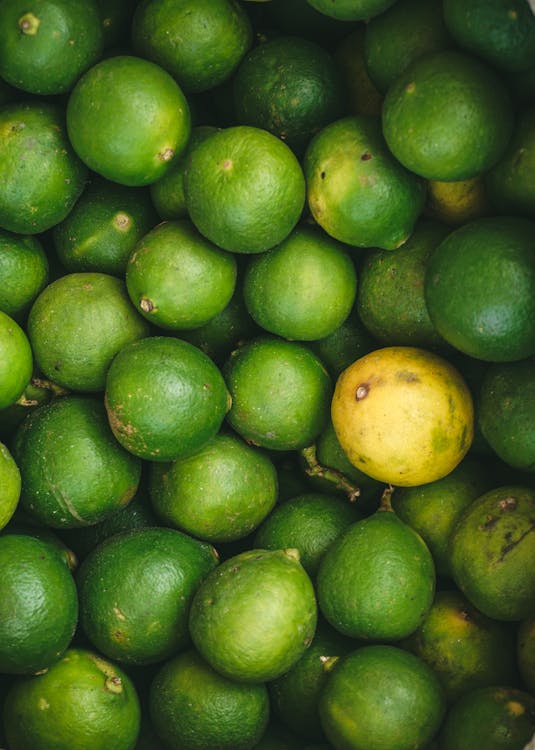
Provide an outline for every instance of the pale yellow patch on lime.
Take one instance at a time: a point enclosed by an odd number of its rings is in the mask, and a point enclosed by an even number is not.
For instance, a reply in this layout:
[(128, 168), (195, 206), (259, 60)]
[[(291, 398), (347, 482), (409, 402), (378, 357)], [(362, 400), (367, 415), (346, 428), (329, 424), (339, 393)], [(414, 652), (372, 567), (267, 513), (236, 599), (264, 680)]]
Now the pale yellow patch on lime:
[(457, 226), (489, 214), (490, 208), (482, 177), (477, 176), (466, 180), (450, 182), (428, 181), (428, 185), (426, 213), (440, 221), (451, 226)]
[(400, 486), (416, 486), (437, 480), (452, 471), (466, 454), (472, 442), (474, 413), (472, 398), (467, 386), (458, 371), (442, 357), (416, 347), (387, 347), (371, 352), (350, 365), (338, 378), (333, 397), (331, 410), (333, 425), (340, 443), (352, 464), (368, 475), (382, 482)]

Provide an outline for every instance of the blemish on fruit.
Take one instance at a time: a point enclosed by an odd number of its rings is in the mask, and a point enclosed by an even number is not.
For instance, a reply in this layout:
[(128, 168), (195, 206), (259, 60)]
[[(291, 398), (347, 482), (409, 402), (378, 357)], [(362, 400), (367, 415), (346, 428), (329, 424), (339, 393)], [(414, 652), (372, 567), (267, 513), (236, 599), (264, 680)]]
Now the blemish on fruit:
[(146, 313), (151, 313), (154, 309), (154, 305), (152, 301), (149, 299), (144, 297), (140, 299), (139, 305), (142, 311)]
[(355, 392), (355, 398), (357, 401), (361, 401), (366, 398), (369, 392), (369, 386), (366, 384), (362, 384), (357, 387), (357, 388)]
[(368, 152), (364, 152), (360, 157), (361, 161), (367, 161), (372, 159), (372, 155)]
[(405, 90), (407, 94), (412, 94), (415, 92), (416, 88), (416, 84), (413, 82), (412, 82), (407, 85)]
[(50, 705), (46, 699), (42, 697), (38, 699), (38, 707), (40, 710), (44, 710), (49, 709)]
[(174, 149), (168, 147), (159, 153), (159, 157), (162, 161), (166, 162), (169, 161), (173, 158), (175, 153)]
[(516, 509), (517, 505), (517, 500), (513, 497), (509, 497), (502, 499), (499, 503), (499, 508), (505, 512)]
[(113, 217), (113, 222), (116, 227), (121, 230), (127, 229), (131, 223), (131, 219), (129, 215), (123, 212), (119, 212)]

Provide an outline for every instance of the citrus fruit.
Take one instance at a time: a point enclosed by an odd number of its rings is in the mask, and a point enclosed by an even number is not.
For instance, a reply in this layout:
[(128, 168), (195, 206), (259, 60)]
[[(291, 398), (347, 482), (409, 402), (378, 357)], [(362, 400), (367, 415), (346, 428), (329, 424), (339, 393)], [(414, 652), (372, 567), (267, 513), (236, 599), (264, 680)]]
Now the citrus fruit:
[(424, 288), (425, 298), (431, 321), (441, 336), (450, 344), (471, 357), (493, 362), (523, 359), (535, 353), (535, 256), (533, 252), (533, 235), (535, 224), (525, 218), (494, 215), (470, 222), (451, 232), (435, 249), (428, 262)]
[(448, 233), (448, 229), (437, 222), (420, 219), (408, 241), (394, 252), (386, 250), (370, 249), (366, 251), (359, 266), (359, 284), (357, 302), (357, 310), (361, 320), (374, 338), (385, 345), (409, 345), (426, 348), (444, 348), (445, 344), (431, 323), (424, 296), (424, 280), (429, 257), (434, 249)]
[(126, 285), (131, 301), (141, 315), (158, 327), (174, 331), (193, 328), (203, 325), (224, 309), (232, 297), (236, 283), (237, 269), (235, 256), (221, 249), (203, 237), (188, 220), (161, 222), (141, 238), (135, 246), (129, 258), (126, 269)]
[(24, 330), (8, 315), (0, 310), (0, 409), (4, 409), (14, 404), (21, 395), (28, 384), (32, 375), (33, 363), (33, 355), (29, 340)]
[(101, 750), (112, 747), (116, 750), (134, 750), (140, 726), (140, 709), (138, 696), (131, 680), (122, 670), (99, 655), (86, 649), (70, 648), (59, 662), (55, 664), (45, 673), (35, 677), (20, 679), (14, 683), (9, 691), (4, 707), (4, 721), (9, 747), (15, 750)]
[(532, 416), (535, 406), (535, 373), (532, 361), (528, 359), (515, 362), (494, 364), (490, 366), (486, 373), (481, 386), (478, 403), (478, 419), (483, 435), (495, 453), (508, 465), (518, 469), (532, 472), (535, 468), (535, 435)]
[(78, 566), (78, 559), (75, 553), (56, 532), (46, 526), (37, 526), (32, 524), (32, 520), (17, 508), (16, 513), (10, 522), (2, 530), (2, 534), (29, 536), (43, 542), (48, 545), (51, 550), (56, 553), (73, 574)]
[(100, 544), (83, 560), (77, 576), (80, 605), (80, 621), (86, 635), (99, 652), (111, 659), (122, 663), (140, 665), (160, 662), (181, 650), (189, 643), (188, 616), (192, 597), (202, 580), (217, 564), (217, 557), (212, 547), (176, 530), (158, 527), (136, 529), (116, 534)]
[(395, 80), (406, 68), (409, 64), (424, 54), (448, 48), (453, 44), (443, 19), (441, 0), (398, 0), (384, 12), (371, 19), (366, 25), (364, 53), (366, 66), (371, 79), (377, 88), (384, 94)]
[(437, 592), (433, 603), (422, 624), (402, 645), (427, 663), (438, 677), (448, 701), (454, 701), (461, 695), (476, 688), (503, 684), (507, 685), (514, 684), (516, 679), (516, 657), (515, 630), (508, 624), (493, 620), (483, 615), (457, 590), (443, 590)]
[(164, 664), (152, 682), (150, 690), (150, 715), (157, 732), (168, 748), (179, 750), (198, 750), (202, 748), (217, 748), (221, 750), (250, 750), (263, 735), (269, 716), (269, 697), (265, 684), (242, 684), (221, 675), (215, 671), (193, 650), (188, 650)]
[(276, 507), (263, 522), (256, 532), (253, 542), (255, 548), (274, 550), (292, 548), (298, 549), (301, 564), (313, 580), (316, 576), (322, 557), (330, 546), (346, 529), (361, 517), (356, 507), (340, 497), (323, 493), (305, 493), (290, 499)]
[(49, 276), (49, 263), (42, 244), (37, 237), (18, 235), (0, 230), (0, 310), (19, 321), (24, 319), (33, 301), (48, 282)]
[(268, 550), (250, 549), (228, 559), (208, 574), (195, 593), (191, 607), (189, 621), (191, 638), (198, 651), (216, 671), (232, 680), (255, 683), (272, 680), (287, 672), (305, 652), (314, 635), (317, 619), (317, 608), (313, 585), (299, 561), (297, 550)]
[(355, 300), (357, 285), (357, 273), (348, 249), (318, 228), (303, 226), (293, 230), (287, 238), (274, 248), (251, 258), (246, 269), (243, 288), (245, 304), (253, 319), (266, 331), (291, 340), (314, 340), (323, 338), (334, 332), (348, 316)]
[(238, 125), (221, 130), (202, 142), (192, 151), (184, 178), (184, 187), (187, 210), (191, 219), (201, 233), (223, 249), (239, 253), (256, 253), (265, 251), (283, 240), (297, 224), (304, 206), (305, 196), (304, 176), (300, 164), (289, 147), (272, 134), (260, 128)]
[(464, 180), (475, 176), (490, 168), (503, 154), (512, 132), (513, 120), (511, 105), (506, 88), (493, 69), (478, 59), (457, 50), (445, 50), (427, 54), (413, 61), (388, 89), (384, 101), (382, 116), (384, 137), (394, 156), (409, 170), (428, 179), (443, 181)]
[(492, 619), (511, 621), (526, 619), (535, 613), (535, 599), (533, 595), (535, 583), (535, 538), (533, 520), (535, 505), (535, 494), (533, 490), (519, 486), (502, 486), (484, 493), (471, 504), (460, 518), (451, 536), (449, 549), (453, 576), (458, 587), (476, 608)]
[(65, 218), (82, 192), (88, 171), (73, 150), (66, 133), (63, 111), (59, 107), (40, 99), (18, 102), (0, 107), (0, 162), (2, 166), (2, 179), (0, 183), (0, 228), (22, 234), (37, 234), (46, 231)]
[(398, 517), (414, 529), (425, 541), (433, 557), (438, 576), (451, 577), (451, 569), (448, 551), (448, 543), (456, 523), (466, 508), (492, 486), (487, 467), (468, 455), (448, 474), (440, 479), (414, 487), (398, 487), (391, 496), (391, 504)]
[(90, 169), (109, 180), (129, 186), (143, 186), (155, 181), (165, 173), (173, 161), (185, 148), (190, 134), (191, 124), (189, 106), (181, 89), (171, 76), (159, 66), (148, 60), (131, 55), (117, 55), (100, 61), (83, 74), (70, 93), (66, 111), (68, 135), (74, 150)]
[(395, 3), (396, 0), (307, 0), (312, 7), (329, 17), (345, 21), (365, 21), (382, 12)]
[(316, 222), (331, 236), (350, 245), (361, 247), (377, 247), (390, 250), (397, 248), (407, 240), (424, 205), (425, 190), (418, 177), (404, 169), (392, 156), (383, 139), (379, 118), (359, 115), (341, 119), (329, 124), (312, 138), (305, 153), (303, 164), (307, 187), (308, 206)]
[(141, 463), (117, 443), (109, 427), (104, 408), (100, 400), (85, 396), (71, 395), (55, 400), (32, 411), (17, 430), (13, 446), (14, 456), (21, 472), (23, 487), (20, 504), (34, 519), (53, 528), (69, 528), (90, 525), (98, 522), (126, 505), (134, 495), (140, 479)]
[(514, 0), (505, 4), (499, 0), (471, 0), (467, 3), (456, 0), (444, 0), (443, 7), (444, 21), (459, 47), (467, 50), (496, 68), (508, 71), (520, 71), (532, 67), (535, 59), (535, 20), (532, 7), (522, 0)]
[(356, 638), (386, 641), (395, 641), (410, 635), (422, 622), (432, 604), (435, 586), (435, 571), (431, 554), (420, 536), (390, 511), (381, 510), (349, 526), (331, 545), (322, 558), (317, 577), (317, 594), (321, 612), (334, 628), (346, 635)]
[(223, 367), (223, 374), (233, 403), (227, 416), (228, 424), (247, 441), (262, 447), (275, 450), (296, 450), (310, 445), (327, 424), (332, 387), (331, 379), (320, 360), (302, 344), (272, 337), (260, 336), (248, 341), (234, 351)]
[(186, 92), (198, 92), (208, 90), (220, 84), (230, 77), (251, 45), (253, 36), (249, 18), (243, 6), (233, 0), (143, 0), (136, 6), (132, 26), (132, 41), (135, 51), (143, 57), (157, 63), (169, 72)]
[(189, 343), (173, 337), (153, 336), (125, 346), (113, 360), (106, 379), (105, 403), (111, 428), (119, 443), (134, 455), (153, 461), (170, 461), (190, 455), (201, 448), (217, 433), (230, 406), (230, 398), (221, 373), (208, 356)]
[(179, 529), (198, 538), (216, 543), (233, 541), (245, 537), (256, 529), (273, 508), (277, 499), (278, 484), (275, 466), (265, 452), (251, 446), (234, 433), (217, 435), (193, 455), (169, 464), (152, 464), (150, 492), (153, 509), (165, 524)]
[(0, 44), (0, 75), (9, 83), (25, 91), (37, 94), (59, 94), (69, 91), (83, 72), (100, 59), (103, 48), (103, 37), (97, 3), (93, 0), (33, 0), (27, 2), (21, 0), (11, 0), (2, 3), (0, 10), (0, 26), (2, 33)]
[(535, 133), (535, 107), (531, 107), (518, 115), (513, 135), (503, 156), (485, 176), (485, 187), (489, 195), (491, 203), (497, 211), (523, 215), (529, 218), (535, 214)]
[(65, 219), (54, 227), (52, 234), (54, 247), (64, 269), (69, 272), (94, 271), (124, 277), (127, 260), (136, 243), (157, 223), (158, 218), (152, 205), (148, 191), (116, 184), (95, 175), (73, 208)]
[(320, 44), (298, 36), (281, 35), (273, 38), (253, 48), (242, 60), (233, 79), (233, 92), (236, 117), (238, 123), (264, 128), (285, 141), (296, 153), (301, 154), (314, 133), (344, 113), (343, 92), (335, 65), (330, 54)]
[(331, 408), (331, 415), (335, 431), (342, 447), (351, 462), (365, 473), (380, 481), (402, 486), (416, 486), (439, 479), (452, 471), (467, 453), (473, 437), (473, 401), (467, 385), (457, 370), (443, 358), (429, 351), (413, 347), (385, 347), (371, 352), (353, 363), (340, 375), (336, 383)]
[(45, 542), (23, 534), (1, 534), (0, 539), (0, 556), (2, 575), (0, 586), (0, 672), (7, 674), (30, 674), (48, 668), (60, 658), (69, 645), (74, 634), (78, 615), (78, 602), (75, 584), (69, 569), (57, 551)]
[(427, 202), (424, 210), (424, 214), (449, 226), (456, 227), (491, 213), (491, 208), (484, 180), (484, 175), (478, 175), (469, 179), (457, 181), (445, 181), (429, 180), (427, 184)]
[(21, 489), (21, 480), (20, 471), (14, 459), (6, 445), (0, 442), (0, 529), (4, 528), (11, 518), (16, 508), (19, 501)]
[(354, 750), (409, 750), (416, 747), (423, 748), (437, 733), (445, 712), (445, 702), (437, 678), (428, 666), (414, 655), (394, 646), (376, 645), (360, 648), (340, 658), (334, 663), (319, 700), (320, 719), (327, 738), (338, 748), (350, 748)]
[(192, 151), (196, 146), (218, 130), (218, 128), (208, 125), (197, 125), (192, 127), (191, 134), (187, 146), (180, 156), (174, 160), (168, 171), (159, 179), (149, 186), (150, 195), (155, 208), (159, 215), (163, 220), (186, 218), (187, 214), (184, 191), (184, 174)]
[(346, 22), (326, 16), (315, 9), (305, 0), (269, 0), (268, 4), (261, 6), (265, 14), (265, 23), (286, 35), (298, 35), (317, 42), (329, 47), (344, 36), (350, 27)]
[(529, 693), (507, 686), (494, 686), (476, 689), (460, 697), (448, 712), (439, 735), (439, 745), (441, 750), (472, 750), (483, 747), (487, 750), (516, 750), (522, 748), (532, 739), (535, 729), (535, 699)]
[(383, 97), (369, 77), (364, 54), (366, 25), (358, 23), (352, 31), (345, 34), (336, 47), (333, 54), (340, 78), (346, 92), (347, 108), (348, 113), (356, 115), (371, 115), (376, 116), (380, 115)]
[(517, 656), (518, 666), (527, 690), (534, 694), (535, 690), (535, 617), (522, 622), (518, 627), (517, 648)]
[(119, 350), (127, 344), (146, 336), (149, 331), (148, 323), (136, 312), (129, 299), (124, 281), (108, 274), (96, 272), (79, 272), (62, 275), (46, 287), (35, 300), (29, 314), (27, 328), (36, 363), (44, 375), (59, 385), (74, 391), (95, 392), (104, 390), (106, 374), (112, 360)]

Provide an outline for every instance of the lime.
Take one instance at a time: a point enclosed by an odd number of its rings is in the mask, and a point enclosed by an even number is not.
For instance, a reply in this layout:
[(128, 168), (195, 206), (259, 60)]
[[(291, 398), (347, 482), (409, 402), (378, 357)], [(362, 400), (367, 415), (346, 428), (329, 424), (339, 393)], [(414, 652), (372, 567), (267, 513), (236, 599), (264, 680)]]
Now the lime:
[(114, 535), (97, 546), (85, 559), (79, 569), (77, 579), (80, 604), (80, 621), (86, 635), (99, 652), (111, 659), (122, 663), (142, 665), (160, 662), (182, 649), (189, 643), (188, 616), (192, 598), (201, 581), (217, 564), (216, 554), (212, 547), (176, 530), (164, 528), (139, 528)]
[(18, 464), (22, 478), (21, 507), (41, 523), (54, 528), (73, 528), (97, 523), (126, 505), (137, 490), (141, 472), (140, 462), (117, 443), (109, 427), (102, 401), (89, 397), (72, 395), (55, 400), (32, 411), (17, 430), (14, 442), (14, 457)]
[(0, 409), (4, 409), (14, 404), (21, 395), (28, 384), (32, 375), (33, 357), (31, 346), (25, 331), (8, 315), (0, 310)]
[(221, 249), (203, 237), (188, 220), (163, 222), (144, 235), (135, 246), (126, 266), (126, 285), (131, 300), (141, 315), (160, 328), (176, 331), (198, 327), (205, 324), (226, 307), (234, 292), (237, 274), (236, 257)]
[(3, 31), (0, 43), (0, 75), (9, 83), (25, 91), (37, 94), (58, 94), (68, 92), (74, 85), (81, 74), (100, 59), (103, 48), (103, 35), (96, 0), (9, 0), (0, 6), (0, 27)]
[(357, 275), (353, 261), (346, 247), (326, 234), (319, 228), (303, 226), (293, 230), (287, 238), (274, 248), (251, 258), (244, 275), (244, 298), (248, 311), (259, 326), (269, 332), (291, 340), (315, 340), (324, 338), (335, 331), (347, 319), (355, 300), (357, 285)]
[(249, 445), (235, 434), (218, 434), (192, 456), (167, 464), (152, 464), (150, 494), (154, 510), (164, 523), (177, 528), (198, 538), (216, 543), (233, 541), (245, 537), (256, 529), (273, 508), (277, 499), (278, 485), (276, 469), (269, 457), (261, 450)]
[(48, 282), (49, 276), (49, 263), (42, 244), (36, 236), (23, 236), (0, 230), (0, 310), (19, 321), (24, 319), (32, 303)]
[(191, 126), (189, 106), (179, 86), (169, 74), (159, 66), (148, 60), (130, 55), (119, 55), (102, 60), (87, 71), (77, 82), (69, 97), (67, 108), (67, 131), (75, 151), (91, 170), (108, 179), (129, 186), (147, 185), (161, 177), (184, 149), (189, 138)]
[(242, 684), (218, 674), (193, 650), (188, 650), (165, 664), (154, 678), (150, 690), (150, 714), (157, 732), (168, 748), (179, 750), (199, 750), (203, 748), (216, 748), (220, 750), (250, 750), (263, 735), (269, 716), (269, 697), (265, 684)]
[(506, 88), (493, 69), (478, 59), (456, 50), (447, 50), (427, 54), (413, 61), (390, 87), (385, 97), (382, 115), (384, 137), (394, 156), (409, 170), (428, 179), (446, 181), (469, 179), (489, 169), (503, 154), (512, 132), (513, 118), (511, 105)]
[(112, 360), (119, 350), (127, 344), (146, 336), (149, 330), (148, 323), (136, 312), (129, 299), (124, 281), (108, 274), (96, 272), (80, 272), (62, 275), (47, 286), (36, 299), (29, 313), (27, 329), (37, 365), (46, 376), (59, 385), (74, 391), (95, 392), (104, 390), (106, 374)]
[(211, 89), (222, 83), (231, 76), (252, 43), (252, 30), (249, 18), (244, 8), (234, 0), (142, 0), (136, 7), (132, 27), (132, 40), (135, 51), (143, 57), (153, 61), (168, 71), (186, 92), (198, 92)]
[(201, 143), (192, 151), (184, 179), (186, 206), (191, 219), (203, 235), (222, 248), (239, 253), (256, 253), (265, 251), (283, 240), (297, 224), (304, 206), (305, 196), (304, 176), (299, 163), (289, 147), (272, 134), (260, 128), (242, 125), (227, 128), (216, 133)]
[[(470, 222), (451, 232), (434, 250), (428, 263), (424, 291), (430, 318), (440, 335), (450, 344), (471, 357), (493, 362), (511, 361), (525, 358), (535, 353), (535, 256), (533, 250), (533, 236), (535, 224), (527, 219), (495, 215)], [(514, 288), (515, 294), (509, 292)]]
[(445, 181), (429, 180), (427, 184), (427, 202), (424, 210), (424, 214), (449, 226), (456, 227), (491, 213), (491, 207), (483, 175), (478, 175), (469, 179), (456, 181)]
[(130, 679), (122, 670), (92, 651), (71, 647), (58, 662), (42, 675), (18, 680), (11, 687), (4, 706), (4, 721), (7, 739), (12, 750), (102, 750), (112, 747), (116, 750), (134, 750), (140, 726), (140, 709), (138, 696)]
[(332, 399), (331, 414), (335, 431), (342, 447), (351, 462), (365, 473), (378, 480), (400, 486), (415, 486), (440, 479), (454, 469), (466, 454), (471, 445), (473, 433), (473, 401), (468, 387), (456, 368), (440, 356), (421, 348), (393, 346), (375, 350), (355, 361), (338, 378)]
[(6, 445), (0, 442), (0, 529), (4, 528), (11, 518), (18, 504), (21, 490), (21, 480), (20, 471), (14, 459)]
[(44, 541), (22, 534), (1, 534), (0, 539), (0, 557), (2, 573), (0, 588), (0, 672), (7, 674), (30, 674), (48, 668), (60, 658), (71, 642), (77, 624), (78, 606), (76, 587), (70, 571), (58, 551)]
[(340, 119), (328, 125), (313, 137), (306, 150), (303, 165), (307, 186), (308, 205), (315, 220), (329, 234), (342, 242), (360, 247), (376, 247), (391, 250), (403, 244), (411, 233), (415, 222), (423, 208), (425, 195), (424, 186), (418, 178), (403, 168), (392, 156), (383, 139), (379, 118), (360, 115)]
[(394, 4), (395, 0), (307, 0), (312, 7), (329, 17), (345, 21), (366, 21), (384, 11), (389, 7)]
[(410, 750), (414, 748), (423, 748), (437, 733), (445, 712), (445, 702), (437, 678), (428, 666), (417, 657), (397, 647), (385, 645), (361, 647), (336, 661), (320, 697), (319, 706), (321, 722), (328, 739), (338, 748), (350, 748), (354, 750)]
[(518, 627), (517, 648), (517, 656), (518, 666), (525, 685), (528, 691), (535, 694), (535, 617), (522, 622)]
[(310, 579), (299, 562), (297, 550), (268, 550), (250, 549), (228, 559), (207, 575), (195, 593), (190, 612), (190, 632), (194, 645), (206, 660), (216, 671), (232, 680), (256, 683), (272, 680), (287, 672), (304, 653), (311, 642), (316, 628), (317, 610), (315, 595)]
[(250, 340), (234, 351), (224, 365), (223, 372), (232, 400), (232, 405), (227, 417), (229, 425), (246, 440), (262, 447), (275, 450), (296, 450), (310, 445), (327, 424), (332, 387), (331, 380), (320, 359), (302, 344), (272, 337), (261, 336)]
[(24, 234), (36, 234), (46, 231), (65, 218), (82, 192), (88, 171), (74, 152), (67, 137), (62, 109), (43, 100), (36, 100), (5, 105), (0, 108), (0, 162), (2, 166), (2, 179), (0, 185), (0, 227), (9, 231)]
[(365, 60), (365, 45), (366, 25), (359, 22), (352, 31), (344, 35), (334, 50), (334, 58), (342, 84), (346, 93), (347, 107), (348, 113), (356, 115), (370, 115), (377, 116), (381, 114), (382, 96), (370, 79)]
[(111, 428), (119, 443), (136, 456), (153, 461), (170, 461), (190, 455), (204, 446), (217, 433), (230, 406), (230, 398), (221, 373), (208, 356), (189, 343), (173, 337), (153, 336), (125, 346), (115, 357), (109, 370), (106, 383), (105, 402)]
[(349, 526), (331, 545), (324, 555), (319, 568), (317, 580), (317, 593), (321, 612), (330, 623), (343, 634), (356, 638), (386, 641), (395, 641), (410, 635), (422, 622), (432, 604), (435, 587), (435, 571), (431, 554), (420, 536), (390, 511), (379, 510), (374, 514)]

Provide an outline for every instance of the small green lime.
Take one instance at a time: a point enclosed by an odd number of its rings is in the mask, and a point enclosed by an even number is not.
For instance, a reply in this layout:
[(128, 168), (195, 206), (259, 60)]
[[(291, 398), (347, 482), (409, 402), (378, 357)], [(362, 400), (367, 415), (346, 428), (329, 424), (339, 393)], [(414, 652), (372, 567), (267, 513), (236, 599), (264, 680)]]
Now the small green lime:
[(20, 322), (26, 315), (32, 303), (48, 282), (49, 276), (49, 263), (42, 244), (36, 236), (22, 236), (0, 230), (0, 310)]
[(7, 446), (0, 442), (0, 530), (4, 528), (11, 518), (19, 502), (21, 487), (21, 478), (19, 469)]
[(345, 21), (366, 21), (381, 13), (394, 4), (395, 0), (338, 0), (335, 2), (332, 0), (307, 0), (312, 7), (329, 17)]
[(33, 367), (33, 355), (29, 340), (24, 330), (8, 315), (0, 310), (0, 409), (4, 409), (14, 404), (21, 395), (28, 384), (32, 375)]

